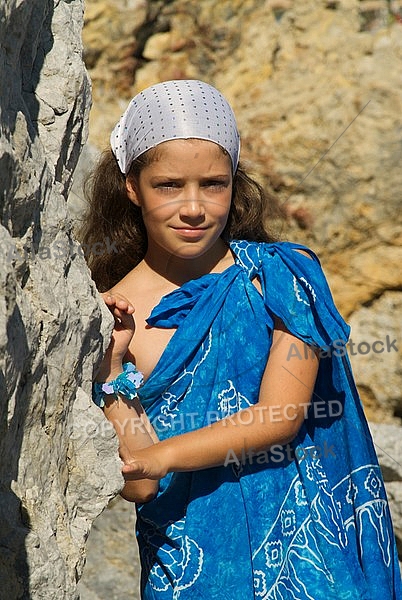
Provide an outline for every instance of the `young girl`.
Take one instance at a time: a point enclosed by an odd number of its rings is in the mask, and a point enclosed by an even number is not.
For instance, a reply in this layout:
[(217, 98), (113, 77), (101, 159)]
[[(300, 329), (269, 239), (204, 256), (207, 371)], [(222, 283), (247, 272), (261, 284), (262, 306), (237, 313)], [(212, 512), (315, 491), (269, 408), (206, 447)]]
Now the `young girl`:
[(201, 81), (183, 80), (156, 84), (134, 97), (111, 135), (111, 150), (103, 155), (92, 180), (92, 202), (83, 240), (89, 248), (98, 250), (102, 239), (119, 252), (89, 255), (91, 273), (116, 320), (112, 340), (94, 383), (94, 399), (114, 424), (119, 437), (125, 484), (122, 497), (137, 503), (137, 532), (142, 564), (141, 590), (143, 599), (274, 600), (395, 600), (400, 597), (400, 580), (396, 550), (384, 485), (345, 350), (349, 329), (337, 311), (316, 255), (297, 244), (274, 242), (264, 228), (264, 193), (239, 165), (239, 137), (233, 112), (218, 90)]

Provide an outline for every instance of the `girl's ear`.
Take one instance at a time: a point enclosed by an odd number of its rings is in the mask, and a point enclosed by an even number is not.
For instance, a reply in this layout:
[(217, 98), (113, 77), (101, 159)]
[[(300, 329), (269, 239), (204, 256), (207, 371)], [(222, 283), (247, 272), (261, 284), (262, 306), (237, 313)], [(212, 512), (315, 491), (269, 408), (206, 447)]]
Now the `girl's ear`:
[(126, 178), (126, 187), (127, 195), (131, 202), (133, 202), (136, 206), (140, 206), (141, 204), (140, 203), (139, 196), (137, 192), (136, 187), (133, 181), (128, 178)]

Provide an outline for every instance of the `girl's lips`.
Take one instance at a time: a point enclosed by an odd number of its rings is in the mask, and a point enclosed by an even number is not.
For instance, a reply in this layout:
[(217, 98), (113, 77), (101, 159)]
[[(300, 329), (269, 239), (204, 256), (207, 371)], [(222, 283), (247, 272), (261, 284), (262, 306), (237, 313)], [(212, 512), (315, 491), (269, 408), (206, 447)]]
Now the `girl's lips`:
[(174, 227), (175, 230), (182, 231), (205, 231), (206, 229), (206, 227)]
[(208, 228), (202, 227), (193, 227), (195, 228), (187, 227), (174, 227), (173, 229), (180, 235), (183, 237), (192, 238), (198, 238), (202, 237), (202, 236), (207, 229)]

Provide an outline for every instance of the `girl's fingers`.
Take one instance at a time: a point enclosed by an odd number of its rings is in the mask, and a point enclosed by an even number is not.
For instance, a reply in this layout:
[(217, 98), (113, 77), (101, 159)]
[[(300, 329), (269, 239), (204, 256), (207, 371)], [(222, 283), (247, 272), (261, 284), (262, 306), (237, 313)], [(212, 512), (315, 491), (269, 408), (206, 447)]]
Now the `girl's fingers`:
[(125, 480), (127, 481), (140, 479), (147, 478), (148, 474), (144, 464), (139, 461), (131, 460), (131, 461), (123, 465), (122, 472)]
[(112, 309), (112, 313), (115, 319), (117, 325), (121, 328), (126, 329), (130, 329), (134, 330), (135, 325), (134, 320), (132, 314), (115, 307)]
[(123, 475), (126, 481), (141, 479), (148, 479), (157, 480), (163, 478), (167, 472), (166, 466), (155, 456), (156, 446), (159, 444), (156, 444), (138, 451), (138, 453), (123, 465), (122, 470)]
[(134, 308), (132, 304), (128, 300), (122, 296), (108, 293), (101, 294), (104, 301), (109, 308), (115, 307), (129, 314), (134, 314)]

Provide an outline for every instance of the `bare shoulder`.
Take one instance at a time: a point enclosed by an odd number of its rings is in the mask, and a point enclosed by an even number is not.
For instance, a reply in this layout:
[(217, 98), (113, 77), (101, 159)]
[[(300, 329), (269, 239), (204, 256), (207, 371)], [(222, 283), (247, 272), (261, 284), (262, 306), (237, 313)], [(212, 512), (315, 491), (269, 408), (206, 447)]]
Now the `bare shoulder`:
[(146, 299), (149, 294), (153, 295), (152, 291), (155, 286), (155, 281), (146, 270), (143, 269), (141, 263), (130, 271), (127, 275), (111, 288), (110, 292), (117, 295), (121, 295), (125, 297), (133, 303), (136, 304), (140, 301)]
[(299, 248), (294, 248), (294, 252), (295, 251), (305, 256), (311, 260), (313, 260), (311, 255), (306, 251)]

